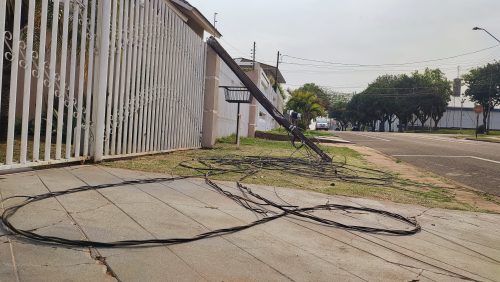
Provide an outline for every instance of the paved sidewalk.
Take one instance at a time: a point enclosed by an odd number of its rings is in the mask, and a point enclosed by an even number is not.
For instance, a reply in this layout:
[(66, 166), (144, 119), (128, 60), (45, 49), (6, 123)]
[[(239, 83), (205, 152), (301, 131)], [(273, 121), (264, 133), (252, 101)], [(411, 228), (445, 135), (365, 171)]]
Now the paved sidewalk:
[[(459, 280), (500, 281), (500, 216), (496, 215), (432, 209), (371, 200), (329, 196), (300, 190), (252, 186), (252, 190), (276, 201), (284, 201), (305, 206), (330, 203), (359, 205), (388, 210), (410, 216), (416, 216), (424, 230), (417, 235), (404, 237), (376, 235), (337, 229), (291, 218), (284, 218), (237, 233), (187, 244), (142, 248), (100, 249), (58, 247), (30, 242), (7, 234), (0, 227), (0, 281), (282, 281), (455, 281)], [(88, 191), (38, 202), (20, 210), (12, 219), (20, 228), (33, 229), (40, 234), (106, 241), (191, 236), (209, 230), (248, 223), (256, 219), (255, 215), (209, 189), (202, 180), (191, 179), (175, 182), (122, 186), (96, 191)], [(30, 195), (67, 189), (88, 184), (118, 183), (125, 180), (155, 177), (160, 175), (96, 166), (76, 166), (34, 171), (0, 176), (0, 193), (3, 198), (14, 195)], [(321, 215), (347, 223), (402, 228), (399, 224), (383, 218), (365, 214), (325, 211)], [(224, 187), (237, 193), (234, 184), (224, 182)], [(5, 202), (6, 206), (13, 204), (12, 200)]]

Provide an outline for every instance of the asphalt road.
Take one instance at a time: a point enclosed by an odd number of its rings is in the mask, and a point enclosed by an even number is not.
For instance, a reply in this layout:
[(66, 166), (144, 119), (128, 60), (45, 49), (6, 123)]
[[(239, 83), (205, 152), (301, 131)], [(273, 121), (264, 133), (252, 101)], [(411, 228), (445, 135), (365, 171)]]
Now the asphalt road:
[(401, 133), (357, 132), (335, 132), (340, 138), (375, 149), (414, 165), (482, 191), (500, 196), (500, 143), (493, 143), (465, 140), (460, 140), (447, 136), (431, 134)]

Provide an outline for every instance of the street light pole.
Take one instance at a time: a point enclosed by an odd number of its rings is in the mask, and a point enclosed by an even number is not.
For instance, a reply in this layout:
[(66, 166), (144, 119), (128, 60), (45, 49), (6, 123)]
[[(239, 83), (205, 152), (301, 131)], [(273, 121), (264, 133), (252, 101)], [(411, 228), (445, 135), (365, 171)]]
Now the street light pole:
[[(488, 108), (485, 110), (487, 110), (488, 118), (487, 124), (485, 126), (486, 133), (490, 133), (489, 132), (491, 113), (490, 109), (491, 101), (491, 97), (492, 79), (492, 75), (490, 72), (490, 80), (489, 91), (488, 96), (489, 94), (488, 101)], [(500, 40), (485, 29), (480, 27), (473, 27), (472, 31), (473, 30), (481, 30), (485, 32), (493, 38), (499, 43), (500, 43)]]
[(463, 105), (466, 99), (464, 98), (462, 98), (461, 101), (460, 116), (460, 134), (462, 134), (462, 130), (463, 124), (462, 126), (463, 116)]
[(480, 27), (474, 27), (473, 30), (481, 30), (485, 32), (496, 40), (496, 41), (500, 43), (500, 40), (493, 35), (485, 29)]

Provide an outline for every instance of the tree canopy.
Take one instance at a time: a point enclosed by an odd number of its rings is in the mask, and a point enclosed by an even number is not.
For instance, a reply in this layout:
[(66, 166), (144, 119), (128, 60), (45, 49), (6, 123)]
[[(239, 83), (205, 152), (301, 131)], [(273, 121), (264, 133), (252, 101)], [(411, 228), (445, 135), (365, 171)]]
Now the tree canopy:
[(411, 75), (383, 75), (376, 78), (362, 93), (355, 95), (349, 102), (346, 107), (346, 114), (352, 123), (358, 125), (363, 125), (375, 128), (376, 123), (380, 122), (379, 131), (385, 131), (385, 124), (389, 124), (389, 131), (393, 131), (393, 124), (397, 117), (399, 121), (399, 130), (401, 131), (408, 126), (408, 123), (414, 124), (417, 119), (423, 124), (428, 120), (433, 119), (435, 128), (444, 114), (452, 92), (450, 83), (439, 69), (427, 69), (423, 72), (414, 71)]
[(329, 116), (330, 118), (334, 118), (339, 124), (341, 130), (346, 130), (347, 127), (349, 122), (349, 115), (347, 111), (347, 109), (348, 101), (338, 99), (340, 100), (333, 101), (328, 110)]
[(331, 101), (331, 97), (328, 92), (323, 88), (313, 83), (307, 83), (294, 91), (305, 92), (309, 92), (315, 95), (317, 97), (316, 98), (315, 102), (320, 105), (321, 105), (323, 109), (327, 109), (330, 107)]
[(318, 98), (314, 93), (297, 89), (291, 93), (291, 96), (286, 105), (286, 109), (295, 111), (301, 113), (302, 117), (298, 125), (303, 129), (307, 129), (310, 121), (318, 116), (322, 116), (325, 112), (325, 108), (318, 103), (317, 104)]
[(486, 130), (489, 130), (487, 120), (491, 111), (495, 106), (500, 105), (500, 62), (496, 62), (496, 63), (473, 69), (468, 73), (463, 76), (464, 81), (468, 88), (465, 92), (465, 94), (471, 101), (483, 106), (483, 125), (485, 125)]

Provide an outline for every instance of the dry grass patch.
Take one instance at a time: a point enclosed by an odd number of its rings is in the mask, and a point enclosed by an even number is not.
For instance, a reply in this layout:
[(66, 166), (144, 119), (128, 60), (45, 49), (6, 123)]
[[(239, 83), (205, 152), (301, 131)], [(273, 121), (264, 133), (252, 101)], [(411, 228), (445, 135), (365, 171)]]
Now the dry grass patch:
[[(374, 185), (346, 182), (339, 179), (329, 180), (300, 176), (284, 171), (261, 170), (257, 173), (241, 181), (242, 183), (294, 188), (319, 192), (331, 195), (337, 195), (387, 200), (400, 203), (417, 204), (428, 207), (444, 208), (474, 211), (500, 211), (499, 209), (477, 205), (477, 202), (469, 202), (458, 198), (453, 186), (430, 175), (425, 176), (405, 173), (405, 168), (399, 168), (392, 166), (386, 166), (374, 161), (371, 155), (352, 146), (340, 145), (338, 146), (320, 146), (324, 151), (330, 155), (334, 156), (334, 160), (359, 168), (380, 169), (389, 174), (395, 180), (389, 185)], [(176, 175), (194, 175), (196, 171), (179, 166), (181, 162), (194, 160), (198, 158), (215, 157), (223, 157), (233, 155), (243, 156), (306, 157), (306, 151), (302, 149), (297, 151), (287, 142), (274, 141), (250, 138), (242, 138), (240, 149), (235, 146), (232, 138), (224, 138), (219, 141), (214, 149), (204, 149), (185, 151), (181, 151), (157, 155), (105, 162), (103, 166)], [(226, 181), (238, 181), (243, 175), (235, 173), (228, 173), (211, 177), (211, 179)], [(390, 163), (398, 164), (391, 158)]]

